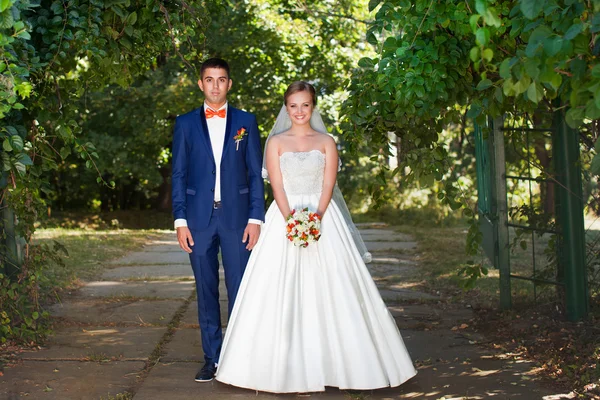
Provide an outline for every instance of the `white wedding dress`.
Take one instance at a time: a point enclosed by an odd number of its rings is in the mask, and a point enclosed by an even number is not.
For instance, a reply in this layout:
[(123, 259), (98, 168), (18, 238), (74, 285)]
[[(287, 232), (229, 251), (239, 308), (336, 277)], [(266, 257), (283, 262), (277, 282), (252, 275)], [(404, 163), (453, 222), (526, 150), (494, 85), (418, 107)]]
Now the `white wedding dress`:
[[(341, 213), (336, 204), (331, 202), (322, 219), (320, 241), (305, 248), (297, 247), (286, 239), (286, 222), (274, 201), (267, 211), (260, 238), (251, 255), (240, 287), (224, 339), (216, 379), (235, 386), (274, 393), (324, 391), (326, 386), (348, 389), (364, 390), (400, 385), (416, 373), (399, 331), (364, 263)], [(285, 191), (291, 208), (316, 210), (323, 184), (325, 157), (319, 150), (307, 152), (286, 152), (279, 157)]]

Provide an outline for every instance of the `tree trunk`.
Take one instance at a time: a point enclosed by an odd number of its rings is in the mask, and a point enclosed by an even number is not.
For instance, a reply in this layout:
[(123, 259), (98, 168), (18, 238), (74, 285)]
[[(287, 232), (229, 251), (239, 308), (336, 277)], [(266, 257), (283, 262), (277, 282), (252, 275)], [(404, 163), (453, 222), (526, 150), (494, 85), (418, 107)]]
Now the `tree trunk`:
[(169, 164), (168, 166), (160, 168), (159, 171), (163, 179), (163, 181), (158, 189), (158, 196), (155, 205), (156, 209), (161, 210), (171, 210), (171, 190), (170, 173), (171, 169)]

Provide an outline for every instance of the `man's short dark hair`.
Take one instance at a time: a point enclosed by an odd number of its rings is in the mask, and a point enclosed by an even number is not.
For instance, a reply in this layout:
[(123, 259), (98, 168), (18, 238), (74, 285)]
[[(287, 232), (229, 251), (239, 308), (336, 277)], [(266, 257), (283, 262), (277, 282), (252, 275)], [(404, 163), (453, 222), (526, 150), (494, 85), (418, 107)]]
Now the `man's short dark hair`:
[(206, 69), (211, 68), (215, 68), (224, 69), (226, 72), (229, 79), (230, 75), (230, 71), (229, 64), (224, 60), (220, 58), (211, 58), (206, 60), (202, 63), (200, 73), (201, 71), (201, 80), (203, 77), (203, 75)]

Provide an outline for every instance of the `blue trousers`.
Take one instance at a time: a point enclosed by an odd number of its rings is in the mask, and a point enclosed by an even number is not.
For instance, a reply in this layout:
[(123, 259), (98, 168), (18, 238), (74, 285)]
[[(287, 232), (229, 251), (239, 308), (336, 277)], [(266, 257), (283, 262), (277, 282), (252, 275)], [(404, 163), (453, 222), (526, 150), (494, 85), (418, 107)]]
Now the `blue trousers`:
[(194, 242), (190, 259), (196, 282), (199, 321), (204, 358), (207, 363), (218, 363), (223, 339), (221, 325), (219, 294), (219, 270), (218, 253), (220, 248), (221, 252), (228, 298), (228, 312), (231, 313), (243, 274), (251, 252), (245, 249), (246, 244), (242, 242), (245, 227), (240, 229), (229, 229), (224, 225), (223, 216), (224, 209), (214, 209), (208, 227), (203, 230), (192, 230), (191, 232)]

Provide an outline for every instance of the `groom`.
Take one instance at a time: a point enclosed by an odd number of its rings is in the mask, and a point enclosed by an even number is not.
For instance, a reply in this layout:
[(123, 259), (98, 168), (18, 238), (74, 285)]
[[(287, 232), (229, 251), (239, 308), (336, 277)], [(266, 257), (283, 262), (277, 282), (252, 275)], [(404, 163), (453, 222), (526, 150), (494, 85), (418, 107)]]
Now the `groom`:
[(262, 163), (261, 144), (255, 115), (228, 106), (227, 95), (232, 85), (227, 62), (218, 58), (210, 58), (201, 65), (201, 77), (198, 84), (205, 97), (203, 106), (191, 112), (177, 117), (173, 136), (172, 202), (178, 241), (182, 249), (189, 253), (196, 284), (199, 320), (205, 363), (195, 377), (198, 382), (211, 381), (215, 374), (222, 343), (222, 337), (219, 298), (219, 268), (218, 253), (220, 248), (225, 276), (230, 314), (251, 251), (258, 239), (264, 214), (264, 187), (261, 175)]

